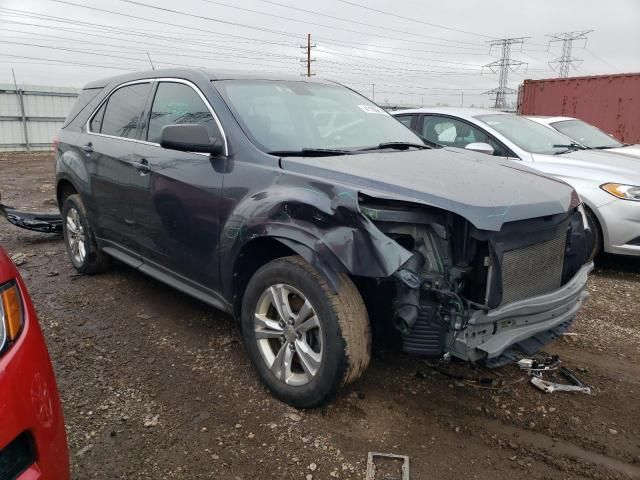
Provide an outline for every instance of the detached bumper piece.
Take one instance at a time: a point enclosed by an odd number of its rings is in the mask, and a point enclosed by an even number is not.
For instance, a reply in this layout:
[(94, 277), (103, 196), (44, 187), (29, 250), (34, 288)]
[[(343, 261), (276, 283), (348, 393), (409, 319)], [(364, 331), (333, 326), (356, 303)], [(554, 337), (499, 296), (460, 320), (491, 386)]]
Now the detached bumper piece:
[(31, 466), (35, 462), (36, 458), (32, 437), (26, 432), (20, 435), (0, 451), (0, 480), (12, 480), (17, 478)]
[(18, 227), (43, 233), (57, 233), (62, 232), (62, 218), (60, 214), (40, 213), (21, 212), (0, 203), (0, 216), (4, 217), (12, 224)]

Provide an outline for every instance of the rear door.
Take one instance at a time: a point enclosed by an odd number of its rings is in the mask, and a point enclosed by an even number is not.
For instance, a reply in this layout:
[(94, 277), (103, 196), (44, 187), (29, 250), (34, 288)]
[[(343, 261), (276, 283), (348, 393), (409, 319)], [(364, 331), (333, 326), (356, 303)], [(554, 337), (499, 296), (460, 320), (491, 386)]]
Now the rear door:
[(101, 240), (129, 249), (133, 246), (132, 213), (130, 199), (130, 191), (134, 170), (133, 162), (136, 143), (139, 134), (144, 111), (152, 85), (149, 80), (125, 85), (114, 90), (90, 118), (85, 133), (79, 139), (80, 147), (84, 153), (92, 191), (91, 200), (92, 219), (95, 225), (96, 233)]
[(212, 108), (197, 86), (185, 80), (172, 80), (157, 81), (148, 123), (136, 151), (136, 164), (146, 166), (135, 172), (132, 193), (132, 206), (136, 232), (136, 250), (143, 255), (145, 264), (170, 275), (178, 275), (183, 282), (187, 279), (216, 290), (219, 278), (217, 249), (220, 232), (220, 204), (222, 192), (225, 158), (161, 148), (159, 144), (162, 126), (176, 124), (200, 124), (206, 128), (210, 137), (224, 138)]

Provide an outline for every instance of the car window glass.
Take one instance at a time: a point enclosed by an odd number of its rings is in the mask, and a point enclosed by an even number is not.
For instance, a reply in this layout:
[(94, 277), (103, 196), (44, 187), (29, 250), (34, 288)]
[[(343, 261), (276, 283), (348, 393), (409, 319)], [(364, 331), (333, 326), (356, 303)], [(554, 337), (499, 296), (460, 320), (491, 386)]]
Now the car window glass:
[(566, 120), (550, 124), (557, 130), (583, 145), (589, 148), (605, 149), (622, 147), (623, 145), (614, 138), (594, 126), (580, 120)]
[(90, 123), (90, 132), (100, 133), (101, 131), (103, 120), (104, 112), (106, 108), (106, 101), (98, 111), (93, 117)]
[(172, 82), (162, 82), (158, 86), (153, 103), (149, 124), (147, 140), (155, 143), (159, 143), (162, 128), (167, 125), (184, 124), (198, 124), (204, 126), (211, 140), (221, 136), (214, 119), (208, 108), (202, 99), (194, 89), (188, 85)]
[(421, 135), (429, 141), (443, 145), (459, 148), (464, 148), (471, 143), (486, 143), (490, 145), (494, 148), (494, 156), (507, 156), (506, 150), (501, 145), (488, 135), (478, 128), (465, 122), (452, 118), (427, 115), (424, 119), (422, 126)]
[(297, 151), (304, 149), (357, 149), (376, 146), (388, 142), (401, 142), (422, 143), (419, 137), (396, 121), (389, 114), (360, 95), (340, 85), (300, 81), (232, 80), (220, 80), (213, 83), (244, 131), (257, 146), (266, 152)]
[(123, 87), (117, 90), (109, 97), (104, 115), (100, 132), (103, 134), (135, 139), (141, 115), (142, 115), (150, 88), (150, 84), (145, 83), (143, 84), (136, 84)]
[(402, 123), (406, 126), (409, 127), (411, 126), (413, 116), (411, 115), (397, 115), (396, 118)]

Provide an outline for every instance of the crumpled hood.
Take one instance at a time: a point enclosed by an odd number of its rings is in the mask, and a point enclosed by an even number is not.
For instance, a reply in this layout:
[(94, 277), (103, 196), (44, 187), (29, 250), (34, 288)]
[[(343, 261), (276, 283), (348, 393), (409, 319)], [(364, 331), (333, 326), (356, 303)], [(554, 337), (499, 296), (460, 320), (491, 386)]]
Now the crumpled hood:
[(323, 157), (282, 157), (281, 162), (282, 168), (287, 171), (314, 176), (352, 188), (374, 197), (409, 201), (438, 207), (461, 215), (479, 229), (499, 231), (503, 223), (567, 212), (577, 201), (572, 187), (561, 181), (524, 166), (485, 155), (448, 148), (441, 149), (401, 151), (377, 151), (354, 155)]
[(579, 150), (570, 153), (559, 155), (549, 155), (533, 154), (533, 167), (551, 175), (555, 175), (569, 179), (586, 179), (591, 180), (598, 185), (608, 182), (628, 183), (640, 186), (640, 164), (637, 157), (599, 150)]

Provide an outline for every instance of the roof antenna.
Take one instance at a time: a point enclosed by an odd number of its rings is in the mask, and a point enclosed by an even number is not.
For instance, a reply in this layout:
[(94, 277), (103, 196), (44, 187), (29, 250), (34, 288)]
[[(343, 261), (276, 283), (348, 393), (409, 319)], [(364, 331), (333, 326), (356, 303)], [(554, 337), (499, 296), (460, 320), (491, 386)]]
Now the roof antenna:
[(149, 53), (150, 52), (146, 51), (147, 56), (151, 66), (152, 70), (155, 70), (155, 68)]

